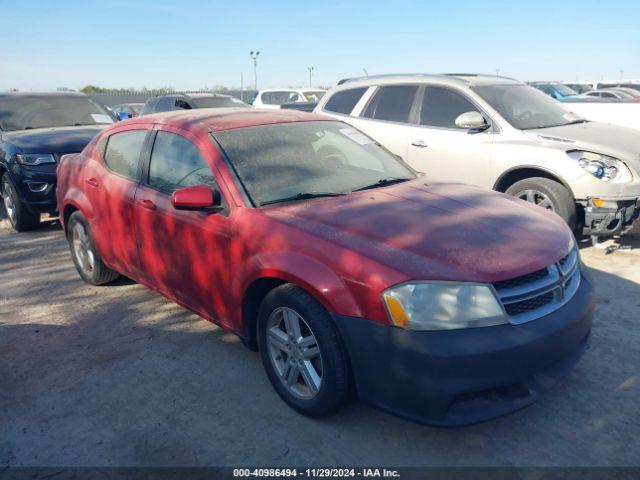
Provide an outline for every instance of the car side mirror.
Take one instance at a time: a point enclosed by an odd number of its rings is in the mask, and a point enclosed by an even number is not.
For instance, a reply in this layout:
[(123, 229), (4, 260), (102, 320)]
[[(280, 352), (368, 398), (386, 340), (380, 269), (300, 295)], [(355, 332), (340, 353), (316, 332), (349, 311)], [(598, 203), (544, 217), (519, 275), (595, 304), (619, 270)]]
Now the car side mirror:
[(469, 130), (478, 132), (483, 131), (489, 128), (490, 124), (486, 120), (479, 112), (475, 111), (471, 111), (460, 114), (456, 119), (455, 122), (456, 127)]
[(220, 192), (206, 185), (198, 185), (196, 186), (186, 187), (175, 191), (172, 195), (171, 202), (174, 207), (179, 210), (184, 210), (216, 212), (222, 210), (222, 204)]

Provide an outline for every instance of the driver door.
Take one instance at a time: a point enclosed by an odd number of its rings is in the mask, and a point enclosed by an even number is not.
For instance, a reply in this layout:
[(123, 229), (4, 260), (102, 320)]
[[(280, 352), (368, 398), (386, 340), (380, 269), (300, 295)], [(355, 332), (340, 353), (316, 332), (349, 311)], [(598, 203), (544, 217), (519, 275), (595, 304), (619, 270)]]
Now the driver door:
[(426, 173), (428, 178), (438, 181), (458, 182), (492, 188), (490, 180), (492, 146), (494, 134), (493, 127), (481, 132), (474, 132), (456, 127), (455, 120), (460, 114), (471, 111), (483, 112), (461, 93), (450, 88), (437, 86), (426, 86), (418, 100), (420, 105), (417, 117), (418, 124), (411, 127), (408, 144), (407, 160), (414, 169)]
[(153, 141), (148, 166), (143, 175), (143, 181), (136, 192), (136, 206), (135, 220), (140, 262), (144, 279), (161, 292), (198, 312), (214, 318), (225, 325), (230, 321), (227, 305), (232, 272), (228, 264), (230, 239), (232, 234), (232, 223), (222, 190), (221, 195), (224, 208), (221, 212), (192, 211), (175, 209), (171, 201), (171, 194), (178, 189), (198, 185), (205, 185), (220, 190), (207, 157), (209, 152), (205, 141), (200, 141), (188, 132), (166, 128), (169, 130), (158, 130)]

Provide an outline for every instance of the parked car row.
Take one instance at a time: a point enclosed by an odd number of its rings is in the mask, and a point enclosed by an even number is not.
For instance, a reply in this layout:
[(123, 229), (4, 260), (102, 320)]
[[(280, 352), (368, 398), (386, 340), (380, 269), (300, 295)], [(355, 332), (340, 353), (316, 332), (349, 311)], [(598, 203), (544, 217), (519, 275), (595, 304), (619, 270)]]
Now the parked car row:
[(578, 99), (600, 99), (634, 101), (640, 99), (640, 84), (637, 89), (622, 85), (602, 87), (595, 89), (585, 85), (579, 84), (563, 84), (559, 82), (529, 82), (528, 84), (557, 100)]
[(354, 391), (361, 400), (407, 418), (436, 425), (462, 425), (493, 418), (529, 405), (578, 360), (587, 345), (594, 308), (594, 283), (582, 265), (572, 229), (595, 235), (624, 231), (640, 214), (639, 141), (628, 130), (583, 120), (538, 90), (510, 79), (475, 75), (404, 75), (346, 80), (319, 99), (313, 114), (290, 109), (255, 109), (223, 95), (167, 95), (151, 98), (140, 115), (117, 123), (104, 108), (80, 94), (10, 94), (0, 97), (2, 194), (11, 224), (19, 231), (36, 227), (40, 212), (58, 213), (76, 269), (85, 282), (101, 286), (124, 274), (239, 336), (248, 348), (259, 351), (269, 380), (284, 402), (305, 415), (318, 416), (337, 410)]

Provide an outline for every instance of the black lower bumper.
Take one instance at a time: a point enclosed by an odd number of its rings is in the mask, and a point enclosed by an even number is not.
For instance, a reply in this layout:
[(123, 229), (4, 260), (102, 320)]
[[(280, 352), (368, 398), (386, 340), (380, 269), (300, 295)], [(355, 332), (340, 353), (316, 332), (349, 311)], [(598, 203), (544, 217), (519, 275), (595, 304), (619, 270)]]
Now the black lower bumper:
[(584, 211), (584, 222), (583, 235), (605, 236), (623, 233), (632, 226), (634, 222), (640, 218), (640, 199), (634, 199), (607, 203), (613, 203), (613, 208), (599, 208), (594, 206), (588, 201), (583, 205)]
[(395, 414), (423, 423), (439, 426), (462, 426), (494, 418), (524, 407), (534, 402), (542, 391), (552, 385), (577, 362), (586, 346), (591, 327), (594, 305), (593, 288), (588, 278), (583, 277), (580, 288), (569, 302), (552, 314), (524, 324), (443, 331), (421, 332), (386, 326), (360, 318), (334, 316), (349, 354), (360, 399)]
[(20, 167), (15, 165), (11, 172), (11, 177), (21, 201), (32, 213), (54, 213), (57, 211), (56, 191), (56, 177), (55, 168), (51, 171), (43, 171), (43, 169), (30, 168)]

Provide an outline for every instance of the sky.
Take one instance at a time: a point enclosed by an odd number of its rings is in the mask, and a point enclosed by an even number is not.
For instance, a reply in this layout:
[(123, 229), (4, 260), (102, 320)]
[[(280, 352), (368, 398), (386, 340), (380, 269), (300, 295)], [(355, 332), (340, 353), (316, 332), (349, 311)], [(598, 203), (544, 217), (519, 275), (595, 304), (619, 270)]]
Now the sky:
[(313, 85), (333, 86), (340, 78), (386, 73), (415, 73), (472, 72), (507, 75), (522, 80), (591, 80), (626, 78), (640, 78), (640, 0), (625, 0), (604, 2), (559, 0), (530, 2), (485, 0), (461, 1), (396, 0), (392, 1), (271, 1), (121, 0), (91, 1), (0, 0), (0, 89), (41, 90), (62, 87), (78, 89), (88, 84), (114, 88), (171, 87), (180, 90), (201, 89), (221, 85), (232, 88), (253, 86), (253, 66), (249, 51), (260, 50), (257, 67), (258, 88), (309, 85), (309, 66), (313, 66)]

